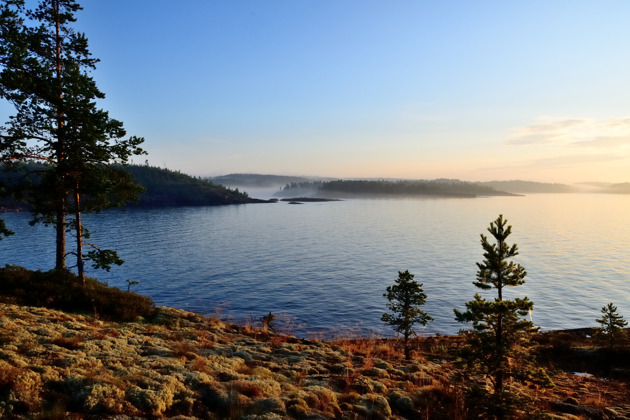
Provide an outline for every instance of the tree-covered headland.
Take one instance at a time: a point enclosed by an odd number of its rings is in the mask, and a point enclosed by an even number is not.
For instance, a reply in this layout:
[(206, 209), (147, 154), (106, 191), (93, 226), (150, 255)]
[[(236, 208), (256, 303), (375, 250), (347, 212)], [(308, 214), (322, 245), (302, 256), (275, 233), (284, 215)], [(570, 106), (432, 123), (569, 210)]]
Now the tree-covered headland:
[(239, 204), (261, 202), (250, 197), (247, 193), (216, 184), (208, 180), (184, 174), (180, 172), (146, 165), (128, 165), (123, 169), (131, 174), (135, 182), (143, 187), (144, 191), (140, 196), (138, 201), (129, 205), (133, 206), (148, 207), (193, 206)]

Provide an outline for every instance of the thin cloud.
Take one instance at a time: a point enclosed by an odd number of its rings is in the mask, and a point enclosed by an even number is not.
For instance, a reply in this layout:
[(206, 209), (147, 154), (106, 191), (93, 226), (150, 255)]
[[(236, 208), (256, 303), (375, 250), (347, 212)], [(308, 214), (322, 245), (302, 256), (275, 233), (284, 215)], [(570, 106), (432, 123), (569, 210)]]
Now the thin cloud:
[(580, 147), (594, 148), (598, 149), (617, 148), (625, 146), (630, 146), (630, 135), (625, 136), (610, 136), (598, 137), (592, 140), (573, 142), (572, 145)]
[(607, 120), (602, 123), (602, 127), (607, 127), (616, 129), (621, 128), (626, 128), (630, 129), (630, 118), (619, 118), (617, 119), (613, 119)]
[(627, 159), (627, 157), (608, 153), (610, 154), (597, 154), (561, 155), (543, 158), (522, 160), (505, 165), (483, 168), (478, 168), (487, 172), (501, 172), (512, 171), (512, 173), (522, 171), (533, 173), (537, 170), (546, 169), (557, 169), (601, 163), (613, 162)]
[(622, 147), (630, 144), (630, 118), (619, 118), (600, 121), (594, 119), (578, 118), (543, 118), (539, 122), (526, 126), (512, 128), (513, 134), (506, 139), (505, 144), (510, 145), (559, 144), (604, 150), (614, 148)]
[(558, 119), (546, 118), (541, 121), (528, 126), (517, 127), (513, 129), (514, 133), (506, 140), (505, 144), (516, 145), (539, 144), (555, 142), (564, 138), (573, 130), (579, 127), (584, 127), (592, 121), (588, 119), (579, 119), (575, 118), (563, 119)]
[(526, 166), (533, 167), (550, 167), (554, 168), (588, 164), (616, 161), (626, 159), (626, 157), (613, 154), (602, 154), (594, 155), (588, 154), (590, 155), (579, 155), (559, 156), (547, 158), (535, 159), (529, 162)]

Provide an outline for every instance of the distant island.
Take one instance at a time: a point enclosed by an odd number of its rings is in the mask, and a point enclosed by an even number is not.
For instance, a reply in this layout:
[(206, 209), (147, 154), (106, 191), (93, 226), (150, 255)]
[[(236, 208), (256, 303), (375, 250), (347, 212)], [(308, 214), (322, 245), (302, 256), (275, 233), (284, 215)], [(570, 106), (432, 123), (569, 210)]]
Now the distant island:
[(298, 182), (289, 183), (275, 194), (280, 197), (324, 197), (331, 198), (377, 196), (430, 196), (460, 198), (469, 198), (481, 196), (513, 196), (517, 194), (497, 190), (493, 187), (456, 180), (443, 179), (429, 181), (421, 180), (345, 180)]
[[(583, 192), (617, 194), (630, 194), (630, 183), (584, 183), (573, 185), (516, 180), (504, 181), (468, 182), (455, 179), (417, 180), (391, 179), (352, 179), (348, 180), (319, 177), (249, 174), (233, 174), (204, 178), (188, 175), (178, 171), (146, 165), (129, 165), (119, 167), (132, 174), (134, 180), (144, 188), (138, 202), (127, 205), (138, 208), (192, 206), (209, 206), (256, 203), (273, 203), (279, 200), (251, 198), (245, 189), (277, 189), (273, 195), (286, 201), (299, 202), (308, 202), (358, 197), (412, 197), (416, 196), (454, 198), (469, 198), (485, 196), (514, 196), (536, 193), (568, 193)], [(29, 209), (24, 197), (19, 201), (5, 194), (12, 184), (18, 182), (36, 182), (43, 165), (38, 163), (30, 163), (17, 170), (8, 170), (0, 164), (0, 210), (9, 211)]]
[(412, 196), (417, 195), (431, 195), (447, 197), (471, 197), (505, 195), (576, 193), (582, 192), (612, 194), (630, 194), (630, 183), (617, 183), (589, 182), (574, 184), (550, 183), (520, 180), (499, 180), (479, 182), (471, 182), (453, 179), (418, 180), (410, 179), (341, 179), (337, 178), (254, 174), (239, 173), (206, 178), (211, 182), (232, 188), (274, 188), (278, 190), (274, 195), (278, 197), (304, 196), (319, 197), (348, 197), (370, 195)]
[(321, 202), (340, 201), (342, 200), (337, 199), (325, 198), (311, 197), (295, 197), (291, 198), (283, 198), (279, 201), (288, 202), (291, 204), (299, 204), (309, 202)]
[(537, 193), (567, 193), (578, 192), (578, 188), (569, 185), (556, 183), (545, 183), (529, 181), (515, 180), (508, 181), (498, 181), (478, 182), (477, 184), (491, 187), (493, 188), (518, 194)]
[(617, 183), (619, 184), (614, 184), (609, 187), (612, 192), (620, 194), (630, 194), (630, 183)]
[(237, 173), (205, 178), (213, 183), (233, 188), (237, 187), (244, 188), (277, 188), (286, 184), (291, 183), (309, 182), (316, 180), (330, 180), (330, 178), (320, 178), (297, 176), (250, 174), (249, 174)]

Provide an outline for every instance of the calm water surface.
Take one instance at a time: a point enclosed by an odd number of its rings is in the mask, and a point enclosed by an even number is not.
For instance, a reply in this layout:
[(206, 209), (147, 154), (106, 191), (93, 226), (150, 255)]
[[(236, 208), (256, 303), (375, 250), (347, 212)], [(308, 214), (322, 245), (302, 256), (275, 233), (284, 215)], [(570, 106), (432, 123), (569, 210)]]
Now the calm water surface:
[[(436, 319), (420, 333), (456, 333), (463, 325), (454, 321), (452, 308), (461, 308), (474, 295), (475, 263), (483, 259), (478, 237), (501, 212), (513, 226), (511, 240), (519, 245), (520, 255), (516, 260), (527, 269), (526, 285), (509, 290), (511, 296), (527, 296), (535, 302), (533, 321), (545, 329), (593, 326), (602, 306), (611, 301), (630, 319), (630, 196), (582, 194), (541, 194), (522, 197), (500, 197), (465, 199), (354, 200), (296, 205), (281, 203), (202, 208), (114, 211), (89, 216), (86, 222), (93, 234), (91, 240), (103, 247), (116, 249), (127, 263), (109, 273), (92, 271), (88, 274), (125, 289), (127, 278), (141, 282), (133, 290), (151, 296), (158, 304), (173, 306), (205, 314), (216, 314), (242, 323), (270, 312), (279, 315), (282, 328), (303, 337), (315, 334), (339, 335), (376, 333), (390, 336), (390, 332), (379, 320), (385, 308), (384, 289), (397, 278), (397, 270), (414, 272), (428, 296), (424, 309)], [(3, 214), (7, 223), (17, 234), (0, 242), (0, 264), (15, 264), (47, 270), (54, 265), (54, 234), (50, 228), (28, 226), (28, 214)]]

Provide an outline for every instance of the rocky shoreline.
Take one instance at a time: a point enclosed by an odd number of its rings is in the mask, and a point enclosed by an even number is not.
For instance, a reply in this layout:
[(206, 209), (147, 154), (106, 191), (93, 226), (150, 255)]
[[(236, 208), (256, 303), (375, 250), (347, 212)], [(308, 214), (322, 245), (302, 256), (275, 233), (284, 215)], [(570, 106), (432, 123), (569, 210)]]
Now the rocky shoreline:
[[(418, 339), (418, 349), (413, 360), (405, 362), (394, 340), (346, 340), (334, 342), (312, 341), (231, 324), (173, 308), (160, 307), (153, 320), (124, 323), (106, 322), (91, 317), (42, 308), (1, 303), (0, 311), (0, 417), (21, 419), (40, 418), (113, 418), (302, 419), (344, 418), (348, 419), (463, 418), (450, 352), (457, 344), (457, 337), (435, 337)], [(588, 375), (579, 376), (556, 368), (551, 374), (558, 387), (552, 390), (522, 390), (536, 393), (539, 406), (557, 418), (628, 418), (630, 414), (630, 395), (627, 382), (608, 380)]]

